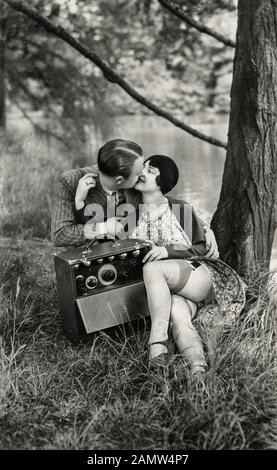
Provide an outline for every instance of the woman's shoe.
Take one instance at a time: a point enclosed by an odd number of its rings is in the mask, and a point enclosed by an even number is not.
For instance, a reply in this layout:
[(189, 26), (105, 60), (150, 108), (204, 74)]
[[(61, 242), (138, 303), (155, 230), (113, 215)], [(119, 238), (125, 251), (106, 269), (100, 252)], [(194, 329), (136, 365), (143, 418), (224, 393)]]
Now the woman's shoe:
[[(160, 341), (154, 342), (149, 345), (150, 347), (149, 362), (149, 366), (151, 369), (159, 367), (164, 367), (167, 365), (168, 361), (168, 355), (169, 357), (168, 351), (167, 340), (165, 341)], [(153, 352), (153, 346), (157, 346)], [(158, 347), (160, 344), (160, 348)]]
[(198, 382), (202, 382), (204, 381), (206, 377), (207, 365), (199, 364), (193, 364), (195, 365), (191, 365), (191, 376), (192, 380)]
[(172, 322), (172, 330), (175, 343), (180, 353), (184, 358), (191, 368), (192, 374), (197, 374), (201, 371), (205, 373), (205, 368), (207, 365), (205, 358), (202, 341), (198, 333), (195, 329), (193, 325), (185, 322), (178, 322), (174, 321), (176, 322)]
[(168, 331), (169, 321), (158, 318), (153, 321), (152, 320), (151, 329), (149, 340), (150, 352), (150, 358), (153, 359), (157, 356), (168, 353), (168, 347), (167, 349), (168, 339)]
[(201, 376), (206, 374), (206, 367), (203, 365), (196, 365), (198, 364), (191, 366), (191, 375), (194, 376)]

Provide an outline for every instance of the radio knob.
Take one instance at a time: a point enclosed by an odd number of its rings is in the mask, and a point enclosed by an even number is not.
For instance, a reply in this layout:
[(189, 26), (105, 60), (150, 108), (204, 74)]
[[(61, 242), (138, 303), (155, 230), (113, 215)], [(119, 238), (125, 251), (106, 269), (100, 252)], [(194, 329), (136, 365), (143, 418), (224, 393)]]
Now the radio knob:
[(127, 258), (127, 253), (123, 253), (119, 255), (120, 259), (124, 260), (125, 259)]
[(133, 257), (138, 257), (140, 254), (140, 250), (135, 250), (133, 253)]
[(100, 264), (104, 263), (103, 262), (103, 258), (99, 258), (98, 260), (97, 258), (97, 263)]
[(116, 277), (116, 272), (110, 269), (107, 270), (102, 273), (102, 279), (107, 282), (112, 282)]
[(78, 275), (76, 278), (76, 284), (78, 285), (82, 285), (84, 282), (84, 276), (82, 275)]
[(74, 267), (75, 270), (78, 270), (79, 266), (79, 264), (75, 264)]
[(114, 258), (114, 256), (110, 256), (109, 258), (108, 256), (108, 260), (111, 262), (114, 261), (115, 256)]
[(86, 258), (84, 258), (83, 257), (82, 262), (86, 267), (89, 267), (91, 265), (91, 261)]
[(97, 286), (98, 282), (97, 278), (94, 276), (89, 276), (86, 280), (85, 284), (88, 289), (93, 289)]
[(117, 271), (113, 264), (106, 264), (102, 266), (101, 266), (98, 272), (98, 277), (99, 281), (102, 285), (107, 286), (113, 284), (117, 278)]

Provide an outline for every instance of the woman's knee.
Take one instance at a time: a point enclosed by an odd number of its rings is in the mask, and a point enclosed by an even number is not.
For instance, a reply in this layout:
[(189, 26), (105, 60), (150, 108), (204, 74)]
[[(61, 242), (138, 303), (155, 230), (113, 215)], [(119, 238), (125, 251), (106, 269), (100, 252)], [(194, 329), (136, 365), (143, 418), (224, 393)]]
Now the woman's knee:
[(172, 309), (173, 309), (184, 306), (185, 302), (186, 304), (186, 299), (176, 294), (172, 294)]
[(171, 314), (171, 319), (173, 322), (176, 321), (188, 321), (190, 322), (194, 317), (197, 311), (197, 304), (185, 298), (178, 295), (172, 295)]
[(144, 280), (151, 280), (155, 278), (159, 274), (162, 272), (160, 262), (158, 261), (147, 262), (143, 267), (143, 276)]

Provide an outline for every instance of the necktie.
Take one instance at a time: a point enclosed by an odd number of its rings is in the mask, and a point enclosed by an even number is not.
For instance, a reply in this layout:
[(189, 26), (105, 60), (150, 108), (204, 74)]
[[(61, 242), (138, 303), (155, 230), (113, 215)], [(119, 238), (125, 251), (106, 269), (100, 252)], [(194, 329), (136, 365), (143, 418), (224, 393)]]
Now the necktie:
[(115, 205), (117, 206), (121, 204), (125, 201), (125, 196), (123, 191), (119, 190), (117, 191), (113, 191), (112, 196), (114, 197), (115, 201)]
[(115, 201), (115, 205), (118, 206), (119, 200), (119, 198), (118, 191), (113, 191), (112, 193), (112, 197), (113, 197)]

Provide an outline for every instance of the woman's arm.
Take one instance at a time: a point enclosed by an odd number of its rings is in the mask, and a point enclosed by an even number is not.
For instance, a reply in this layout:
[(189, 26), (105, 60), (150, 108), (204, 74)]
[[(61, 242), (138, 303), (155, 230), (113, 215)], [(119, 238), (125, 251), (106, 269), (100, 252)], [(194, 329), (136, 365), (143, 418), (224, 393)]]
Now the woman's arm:
[[(197, 256), (205, 256), (207, 253), (207, 249), (205, 235), (205, 231), (203, 227), (203, 222), (197, 215), (194, 209), (191, 205), (186, 205), (187, 209), (191, 208), (191, 213), (187, 220), (189, 220), (191, 224), (191, 230), (187, 230), (191, 235), (192, 246), (187, 246), (181, 243), (174, 243), (169, 245), (165, 247), (168, 253), (168, 259), (176, 259), (189, 258)], [(183, 226), (186, 224), (186, 219), (185, 217), (180, 220), (183, 230), (188, 228)]]
[(169, 245), (165, 247), (167, 251), (169, 260), (170, 259), (186, 259), (197, 256), (205, 256), (207, 252), (206, 243), (207, 242), (203, 241), (193, 245), (190, 247), (185, 248), (185, 245), (182, 249), (181, 244), (177, 243), (175, 244)]

